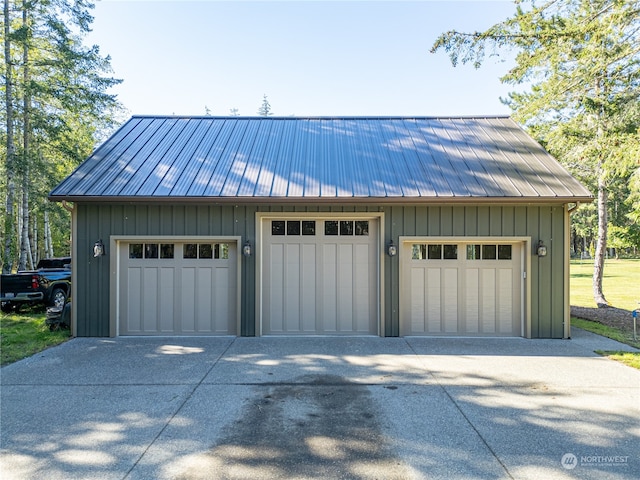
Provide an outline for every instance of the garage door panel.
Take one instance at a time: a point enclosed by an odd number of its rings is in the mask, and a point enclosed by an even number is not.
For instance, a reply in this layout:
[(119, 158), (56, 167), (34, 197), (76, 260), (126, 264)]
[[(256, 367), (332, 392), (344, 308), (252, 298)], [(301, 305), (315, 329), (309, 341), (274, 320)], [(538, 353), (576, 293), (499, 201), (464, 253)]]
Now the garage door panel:
[(337, 280), (337, 245), (333, 244), (326, 244), (322, 246), (323, 251), (322, 268), (323, 290), (322, 321), (321, 332), (338, 332), (338, 296), (337, 292), (339, 287)]
[(126, 273), (129, 288), (124, 290), (120, 295), (126, 295), (129, 301), (125, 306), (126, 310), (127, 328), (130, 332), (140, 332), (142, 328), (141, 320), (142, 316), (142, 268), (129, 268)]
[(197, 282), (196, 279), (197, 269), (194, 267), (184, 267), (181, 272), (180, 287), (181, 287), (180, 291), (181, 307), (180, 311), (181, 325), (181, 333), (192, 333), (196, 331), (196, 306), (197, 308), (196, 295)]
[(370, 328), (371, 308), (371, 276), (369, 258), (371, 258), (370, 245), (359, 245), (357, 244), (353, 246), (355, 250), (354, 261), (354, 294), (355, 310), (354, 315), (356, 323), (356, 330), (359, 332), (368, 332)]
[(337, 307), (338, 331), (354, 331), (353, 287), (353, 245), (339, 245), (339, 256), (337, 264), (338, 276), (337, 275), (338, 285), (338, 303)]
[(485, 333), (495, 333), (496, 311), (496, 293), (495, 270), (493, 269), (482, 269), (482, 331)]
[(427, 333), (442, 333), (441, 322), (441, 273), (440, 268), (427, 268), (426, 302), (427, 304)]
[(159, 305), (160, 309), (158, 318), (159, 322), (158, 329), (165, 333), (170, 333), (174, 331), (174, 299), (175, 287), (174, 282), (175, 268), (160, 268), (159, 273), (160, 292)]
[(425, 270), (422, 268), (411, 268), (410, 303), (411, 309), (410, 313), (411, 331), (417, 334), (420, 333), (426, 333), (425, 324), (426, 313), (425, 304), (425, 297), (424, 293), (425, 289)]
[(296, 331), (300, 330), (300, 273), (301, 266), (300, 249), (300, 245), (285, 245), (286, 252), (285, 259), (286, 270), (284, 282), (285, 286), (286, 298), (284, 303), (285, 317), (285, 331)]
[(316, 303), (317, 287), (316, 289), (317, 264), (316, 245), (312, 244), (306, 244), (302, 246), (302, 267), (300, 284), (301, 288), (301, 293), (300, 297), (303, 308), (300, 309), (301, 320), (302, 324), (302, 331), (311, 333), (316, 331), (316, 311), (317, 307)]
[(232, 301), (230, 285), (231, 279), (231, 272), (229, 267), (216, 267), (213, 271), (215, 279), (213, 291), (213, 297), (214, 303), (213, 307), (214, 329), (215, 333), (224, 333), (229, 331), (232, 326), (228, 323), (232, 317), (231, 313)]
[(211, 320), (215, 312), (212, 304), (212, 300), (214, 289), (214, 285), (212, 278), (213, 269), (201, 267), (197, 269), (197, 276), (196, 297), (195, 301), (196, 309), (196, 332), (211, 332)]
[(498, 316), (498, 324), (500, 333), (512, 333), (513, 328), (512, 323), (512, 319), (514, 314), (513, 295), (513, 271), (510, 269), (498, 269), (498, 293), (499, 297)]
[(143, 268), (142, 303), (142, 314), (143, 332), (154, 332), (157, 328), (158, 306), (158, 268)]
[(458, 330), (458, 270), (453, 268), (445, 268), (442, 273), (443, 275), (443, 285), (444, 323), (444, 329), (446, 333), (456, 333)]
[(465, 271), (465, 287), (464, 291), (466, 330), (469, 333), (479, 333), (479, 321), (480, 317), (479, 312), (480, 301), (479, 294), (479, 290), (480, 286), (479, 281), (479, 269), (471, 268)]
[(284, 331), (284, 277), (284, 245), (279, 244), (275, 245), (271, 245), (270, 250), (271, 258), (274, 259), (269, 265), (269, 282), (268, 286), (269, 290), (267, 297), (269, 313), (272, 320), (270, 327), (271, 332), (280, 332)]

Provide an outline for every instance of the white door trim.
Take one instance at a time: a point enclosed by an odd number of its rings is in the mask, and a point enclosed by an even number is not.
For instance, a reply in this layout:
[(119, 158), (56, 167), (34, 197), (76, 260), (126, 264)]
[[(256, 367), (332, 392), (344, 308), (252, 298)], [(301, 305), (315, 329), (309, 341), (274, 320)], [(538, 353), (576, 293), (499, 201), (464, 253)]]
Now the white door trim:
[[(404, 257), (406, 250), (404, 247), (408, 244), (419, 243), (465, 243), (469, 244), (473, 243), (496, 242), (508, 244), (514, 244), (518, 243), (522, 244), (521, 257), (522, 280), (521, 289), (521, 335), (526, 338), (531, 338), (531, 259), (532, 255), (531, 242), (531, 237), (525, 236), (400, 236), (398, 253), (399, 259), (399, 285), (401, 293), (403, 288), (403, 282), (406, 276), (406, 270), (408, 263)], [(406, 305), (400, 300), (399, 309), (400, 331), (402, 332), (402, 323), (406, 313)]]
[(119, 336), (120, 314), (120, 270), (121, 262), (119, 246), (123, 243), (143, 243), (152, 241), (181, 243), (185, 242), (204, 243), (210, 242), (229, 243), (235, 243), (236, 249), (236, 335), (240, 336), (241, 328), (241, 265), (242, 257), (240, 236), (183, 236), (161, 235), (111, 235), (109, 242), (110, 270), (110, 292), (109, 307), (110, 315), (109, 328), (111, 337)]
[(255, 212), (255, 227), (256, 237), (255, 241), (256, 271), (255, 279), (256, 283), (255, 314), (255, 336), (262, 336), (263, 332), (262, 326), (263, 322), (263, 294), (262, 277), (264, 269), (262, 263), (264, 258), (262, 233), (263, 222), (275, 219), (297, 218), (304, 220), (332, 220), (336, 219), (373, 220), (378, 221), (378, 239), (379, 253), (377, 257), (378, 261), (377, 295), (379, 299), (377, 303), (377, 335), (383, 335), (385, 330), (384, 305), (384, 212)]

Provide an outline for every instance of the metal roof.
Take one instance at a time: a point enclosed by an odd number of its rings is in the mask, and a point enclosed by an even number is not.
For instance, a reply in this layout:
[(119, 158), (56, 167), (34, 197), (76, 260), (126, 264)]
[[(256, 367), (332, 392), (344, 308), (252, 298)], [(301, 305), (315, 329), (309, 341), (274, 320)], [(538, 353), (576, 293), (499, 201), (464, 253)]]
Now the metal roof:
[(591, 201), (593, 195), (509, 117), (306, 117), (197, 117), (133, 116), (50, 194), (52, 200), (88, 201), (165, 200), (267, 201), (362, 202), (366, 200), (416, 202), (497, 202), (566, 202)]

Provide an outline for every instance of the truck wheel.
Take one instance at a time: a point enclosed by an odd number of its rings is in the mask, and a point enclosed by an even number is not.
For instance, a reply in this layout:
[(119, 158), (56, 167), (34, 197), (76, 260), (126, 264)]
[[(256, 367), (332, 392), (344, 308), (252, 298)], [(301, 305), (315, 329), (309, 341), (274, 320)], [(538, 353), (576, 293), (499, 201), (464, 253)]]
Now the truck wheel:
[(9, 302), (2, 302), (1, 305), (1, 311), (5, 313), (9, 313), (13, 312), (14, 309), (12, 304)]
[(50, 306), (58, 308), (63, 308), (66, 301), (66, 295), (65, 291), (59, 288), (53, 290), (51, 297)]

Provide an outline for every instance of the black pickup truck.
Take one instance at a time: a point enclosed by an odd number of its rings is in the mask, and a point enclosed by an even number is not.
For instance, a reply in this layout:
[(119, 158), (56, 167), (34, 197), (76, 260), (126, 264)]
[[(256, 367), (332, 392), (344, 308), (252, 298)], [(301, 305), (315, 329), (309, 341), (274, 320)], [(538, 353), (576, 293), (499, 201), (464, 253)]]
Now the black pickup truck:
[(33, 271), (22, 271), (15, 274), (2, 274), (0, 280), (0, 304), (3, 312), (9, 312), (26, 303), (33, 304), (43, 304), (47, 306), (63, 307), (67, 298), (71, 291), (71, 257), (43, 259), (38, 262), (37, 269)]

